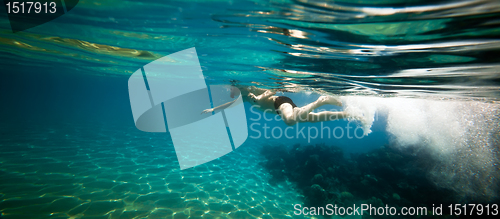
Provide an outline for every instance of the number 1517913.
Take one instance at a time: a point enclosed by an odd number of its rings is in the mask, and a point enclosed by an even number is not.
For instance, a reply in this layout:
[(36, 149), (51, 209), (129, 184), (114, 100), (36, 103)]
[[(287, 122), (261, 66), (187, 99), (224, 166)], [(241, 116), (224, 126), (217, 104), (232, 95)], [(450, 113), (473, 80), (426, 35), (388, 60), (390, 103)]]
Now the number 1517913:
[(45, 3), (37, 2), (9, 2), (6, 4), (7, 8), (7, 13), (12, 13), (16, 14), (20, 13), (24, 14), (25, 13), (56, 13), (56, 6), (57, 6), (56, 2), (43, 2)]

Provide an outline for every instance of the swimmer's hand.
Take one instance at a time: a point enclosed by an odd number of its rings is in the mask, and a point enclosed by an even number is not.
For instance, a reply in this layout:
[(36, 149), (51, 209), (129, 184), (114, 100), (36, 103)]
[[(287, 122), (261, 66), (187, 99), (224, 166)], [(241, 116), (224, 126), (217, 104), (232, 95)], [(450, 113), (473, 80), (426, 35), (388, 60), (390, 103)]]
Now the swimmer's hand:
[(215, 110), (212, 108), (208, 109), (203, 110), (201, 114), (211, 113)]

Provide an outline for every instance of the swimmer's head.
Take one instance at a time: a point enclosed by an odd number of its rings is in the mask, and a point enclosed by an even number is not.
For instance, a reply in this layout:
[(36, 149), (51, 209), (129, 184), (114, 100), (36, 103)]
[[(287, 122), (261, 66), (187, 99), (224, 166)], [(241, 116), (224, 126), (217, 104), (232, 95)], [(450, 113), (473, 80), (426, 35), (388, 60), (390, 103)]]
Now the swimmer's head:
[(236, 96), (240, 95), (240, 90), (234, 86), (231, 86), (230, 89), (230, 97), (233, 98)]

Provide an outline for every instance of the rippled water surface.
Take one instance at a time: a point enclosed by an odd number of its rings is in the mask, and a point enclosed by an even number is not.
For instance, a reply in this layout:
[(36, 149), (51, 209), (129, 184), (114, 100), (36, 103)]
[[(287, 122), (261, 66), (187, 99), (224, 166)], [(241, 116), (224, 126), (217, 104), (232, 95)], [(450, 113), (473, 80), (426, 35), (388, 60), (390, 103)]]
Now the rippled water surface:
[(485, 97), (489, 99), (498, 99), (499, 59), (499, 18), (500, 5), (499, 1), (477, 0), (455, 1), (343, 1), (189, 1), (93, 1), (83, 0), (70, 13), (51, 22), (23, 32), (12, 34), (6, 19), (1, 20), (0, 44), (3, 66), (19, 63), (32, 66), (67, 68), (67, 75), (77, 71), (108, 76), (129, 75), (139, 67), (160, 57), (191, 47), (196, 46), (207, 79), (215, 83), (226, 82), (230, 79), (248, 83), (253, 82), (270, 87), (297, 87), (343, 93), (405, 95), (434, 95), (440, 97)]

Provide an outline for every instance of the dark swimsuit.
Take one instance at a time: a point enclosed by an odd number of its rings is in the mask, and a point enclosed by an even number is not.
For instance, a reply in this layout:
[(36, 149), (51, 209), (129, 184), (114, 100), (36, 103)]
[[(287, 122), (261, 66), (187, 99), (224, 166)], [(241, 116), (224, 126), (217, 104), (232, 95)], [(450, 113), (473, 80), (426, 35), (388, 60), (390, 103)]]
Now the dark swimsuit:
[(274, 104), (274, 106), (277, 113), (280, 114), (279, 112), (279, 108), (282, 104), (287, 103), (291, 104), (293, 108), (294, 107), (297, 107), (290, 98), (289, 98), (285, 96), (279, 96), (275, 99)]

